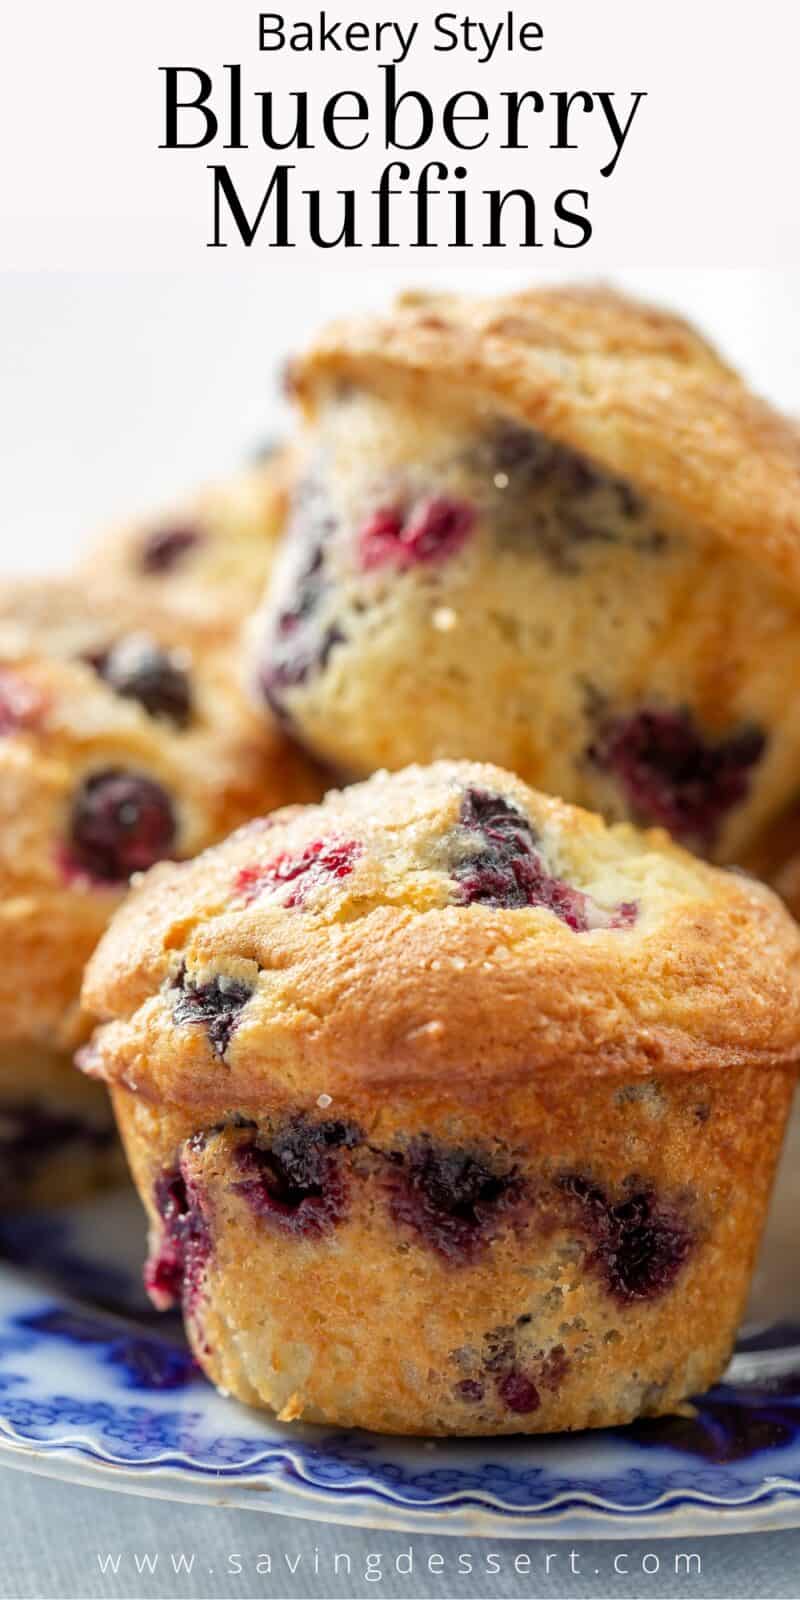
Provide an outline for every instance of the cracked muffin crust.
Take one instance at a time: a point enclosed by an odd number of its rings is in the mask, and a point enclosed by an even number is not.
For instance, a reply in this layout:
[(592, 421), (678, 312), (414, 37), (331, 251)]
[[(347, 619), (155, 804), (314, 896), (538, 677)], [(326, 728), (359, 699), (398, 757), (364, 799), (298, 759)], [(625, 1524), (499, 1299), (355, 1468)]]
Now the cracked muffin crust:
[(717, 861), (735, 861), (792, 794), (800, 762), (800, 436), (797, 429), (759, 401), (686, 323), (607, 291), (573, 288), (478, 301), (446, 296), (406, 296), (387, 317), (367, 316), (334, 325), (292, 370), (306, 431), (286, 538), (250, 643), (254, 691), (306, 744), (348, 777), (446, 755), (498, 761), (538, 786), (617, 819), (664, 826), (686, 846)]
[(307, 760), (290, 748), (279, 728), (262, 723), (247, 707), (237, 685), (234, 639), (213, 628), (190, 627), (169, 609), (141, 605), (113, 588), (67, 581), (5, 583), (0, 594), (0, 928), (4, 958), (0, 975), (0, 1042), (37, 1041), (51, 1050), (69, 1050), (86, 1034), (79, 1003), (83, 966), (135, 875), (161, 858), (193, 855), (266, 806), (319, 796), (322, 786)]
[(95, 574), (99, 564), (109, 580), (144, 604), (167, 605), (190, 626), (220, 622), (225, 630), (252, 611), (255, 597), (267, 579), (285, 523), (292, 451), (277, 444), (266, 447), (256, 462), (174, 507), (120, 529), (107, 531), (91, 543), (82, 564), (89, 575)]
[(105, 1021), (80, 1058), (85, 1071), (109, 1084), (132, 1170), (151, 1224), (146, 1283), (158, 1307), (180, 1302), (197, 1359), (222, 1390), (291, 1418), (414, 1433), (497, 1433), (601, 1426), (668, 1411), (724, 1368), (744, 1303), (800, 1056), (800, 935), (768, 888), (704, 865), (658, 834), (644, 835), (544, 797), (494, 766), (445, 762), (372, 780), (248, 825), (191, 864), (156, 867), (121, 910), (88, 966), (85, 1006)]

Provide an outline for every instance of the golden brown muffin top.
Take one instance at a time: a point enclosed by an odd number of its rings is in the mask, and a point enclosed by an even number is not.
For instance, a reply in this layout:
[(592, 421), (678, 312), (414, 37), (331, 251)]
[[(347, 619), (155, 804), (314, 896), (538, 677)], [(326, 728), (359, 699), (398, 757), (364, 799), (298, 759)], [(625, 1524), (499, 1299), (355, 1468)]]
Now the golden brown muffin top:
[(192, 864), (155, 868), (118, 915), (89, 966), (83, 998), (89, 1011), (112, 1022), (98, 1034), (88, 1069), (154, 1099), (228, 1109), (319, 1090), (371, 1100), (400, 1087), (476, 1099), (499, 1083), (518, 1084), (533, 1075), (688, 1072), (751, 1063), (794, 1066), (800, 1056), (800, 933), (767, 888), (700, 863), (659, 834), (605, 825), (599, 818), (536, 793), (501, 769), (462, 761), (377, 776), (310, 807), (290, 809), (246, 827)]
[(0, 979), (0, 1039), (33, 1037), (67, 1048), (83, 1027), (77, 1011), (83, 965), (127, 887), (130, 874), (160, 858), (192, 856), (253, 815), (287, 799), (314, 798), (323, 788), (315, 770), (288, 742), (277, 725), (251, 711), (239, 689), (235, 635), (214, 629), (193, 633), (169, 611), (135, 603), (113, 590), (67, 581), (6, 583), (0, 592), (0, 932), (4, 955)]
[(294, 388), (307, 415), (312, 417), (320, 394), (341, 383), (403, 390), (412, 403), (499, 414), (521, 421), (589, 457), (658, 501), (676, 520), (718, 536), (800, 589), (800, 429), (756, 396), (688, 322), (602, 286), (535, 289), (490, 299), (418, 294), (403, 296), (388, 314), (349, 318), (331, 325), (293, 369)]

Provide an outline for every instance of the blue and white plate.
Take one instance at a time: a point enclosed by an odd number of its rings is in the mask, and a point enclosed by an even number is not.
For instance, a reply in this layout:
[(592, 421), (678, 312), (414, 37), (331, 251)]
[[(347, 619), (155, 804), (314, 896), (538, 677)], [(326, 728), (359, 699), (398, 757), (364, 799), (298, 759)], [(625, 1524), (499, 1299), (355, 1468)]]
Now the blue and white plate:
[(10, 1465), (86, 1483), (171, 1498), (244, 1506), (301, 1517), (396, 1530), (503, 1536), (619, 1537), (621, 1530), (649, 1536), (753, 1531), (800, 1526), (800, 1297), (794, 1237), (800, 1192), (800, 1121), (795, 1120), (755, 1286), (751, 1314), (725, 1381), (697, 1402), (692, 1415), (600, 1433), (491, 1441), (411, 1441), (309, 1427), (287, 1427), (218, 1395), (195, 1369), (177, 1320), (156, 1316), (138, 1286), (144, 1231), (137, 1201), (126, 1192), (65, 1213), (0, 1222), (0, 1459)]

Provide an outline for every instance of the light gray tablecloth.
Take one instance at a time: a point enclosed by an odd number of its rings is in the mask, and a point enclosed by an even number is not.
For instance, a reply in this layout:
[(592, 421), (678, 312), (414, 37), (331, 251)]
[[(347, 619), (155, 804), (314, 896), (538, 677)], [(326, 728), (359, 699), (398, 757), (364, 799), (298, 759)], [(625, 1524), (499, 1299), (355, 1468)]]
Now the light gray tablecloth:
[[(509, 1597), (620, 1597), (696, 1596), (754, 1600), (758, 1597), (800, 1597), (800, 1533), (662, 1541), (576, 1542), (571, 1563), (569, 1546), (556, 1541), (510, 1542), (376, 1534), (237, 1510), (191, 1506), (72, 1486), (3, 1467), (0, 1471), (0, 1597), (4, 1600), (162, 1600), (222, 1597), (233, 1600), (348, 1600), (371, 1595), (431, 1600), (505, 1600)], [(686, 1571), (686, 1555), (700, 1556), (701, 1570)], [(173, 1570), (172, 1559), (182, 1554), (192, 1571)], [(273, 1572), (257, 1571), (257, 1562), (269, 1554)], [(379, 1556), (382, 1576), (366, 1578), (367, 1565), (377, 1569)], [(501, 1565), (499, 1573), (491, 1569), (490, 1556)], [(614, 1572), (614, 1558), (628, 1574)], [(148, 1574), (145, 1556), (156, 1568)]]

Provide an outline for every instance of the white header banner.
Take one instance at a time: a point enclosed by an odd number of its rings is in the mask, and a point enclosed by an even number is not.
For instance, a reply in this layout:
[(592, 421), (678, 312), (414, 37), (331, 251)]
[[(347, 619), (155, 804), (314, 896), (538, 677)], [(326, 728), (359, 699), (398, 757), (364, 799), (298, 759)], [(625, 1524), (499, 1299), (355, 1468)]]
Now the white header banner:
[(765, 0), (755, 9), (691, 0), (656, 7), (637, 0), (547, 0), (511, 8), (494, 3), (440, 12), (409, 0), (266, 8), (249, 0), (148, 0), (130, 9), (99, 0), (16, 6), (5, 18), (0, 267), (147, 268), (310, 263), (341, 266), (430, 262), (439, 266), (595, 264), (787, 266), (800, 258), (795, 172), (800, 11), (783, 0)]

